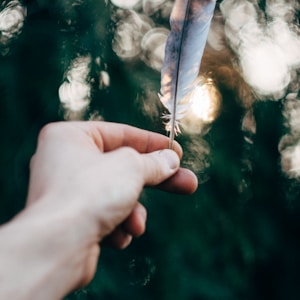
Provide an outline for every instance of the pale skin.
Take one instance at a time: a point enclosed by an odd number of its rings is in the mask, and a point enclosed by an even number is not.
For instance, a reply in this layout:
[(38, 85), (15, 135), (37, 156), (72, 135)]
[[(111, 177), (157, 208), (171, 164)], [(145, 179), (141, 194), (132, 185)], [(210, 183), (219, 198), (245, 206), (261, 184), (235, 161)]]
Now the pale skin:
[(61, 299), (70, 292), (88, 284), (95, 274), (102, 244), (106, 244), (123, 249), (131, 243), (133, 237), (138, 237), (144, 233), (146, 224), (146, 208), (138, 202), (140, 194), (144, 187), (149, 186), (177, 193), (189, 194), (194, 192), (198, 185), (196, 176), (189, 170), (180, 168), (182, 153), (181, 147), (175, 142), (172, 150), (168, 150), (168, 138), (162, 135), (120, 124), (101, 122), (64, 122), (51, 124), (43, 128), (39, 136), (37, 148), (30, 164), (30, 181), (27, 201), (24, 210), (8, 223), (0, 227), (0, 299), (41, 299), (48, 300)]

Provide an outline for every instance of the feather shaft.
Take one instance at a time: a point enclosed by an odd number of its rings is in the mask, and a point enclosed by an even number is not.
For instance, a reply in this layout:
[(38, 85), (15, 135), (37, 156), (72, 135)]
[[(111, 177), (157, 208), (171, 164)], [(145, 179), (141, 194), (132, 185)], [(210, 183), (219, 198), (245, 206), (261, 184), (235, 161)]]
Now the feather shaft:
[(161, 72), (161, 87), (159, 96), (162, 103), (170, 113), (165, 115), (166, 123), (166, 129), (170, 134), (170, 148), (172, 148), (172, 144), (176, 134), (180, 132), (179, 122), (184, 116), (189, 107), (191, 96), (195, 87), (203, 54), (207, 39), (208, 34), (216, 3), (216, 0), (176, 0), (174, 4), (170, 18), (170, 24), (171, 30), (166, 43), (164, 60)]

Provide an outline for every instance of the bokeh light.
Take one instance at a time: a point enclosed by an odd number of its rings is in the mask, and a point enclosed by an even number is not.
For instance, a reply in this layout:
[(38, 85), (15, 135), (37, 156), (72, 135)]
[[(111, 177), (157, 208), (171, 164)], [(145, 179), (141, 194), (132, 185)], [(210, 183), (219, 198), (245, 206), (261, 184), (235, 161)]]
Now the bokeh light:
[(130, 9), (135, 7), (133, 6), (135, 6), (141, 2), (141, 0), (110, 0), (111, 3), (120, 8), (125, 9)]
[(85, 112), (90, 102), (91, 98), (91, 86), (89, 78), (91, 60), (91, 56), (82, 56), (77, 58), (72, 61), (70, 66), (66, 73), (64, 81), (59, 88), (59, 97), (63, 107), (65, 111), (65, 118), (69, 120), (76, 119), (81, 119)]
[(5, 6), (4, 1), (2, 1), (4, 6), (2, 8), (0, 3), (0, 7), (1, 9), (0, 14), (0, 42), (1, 54), (4, 55), (8, 53), (9, 49), (9, 44), (15, 39), (19, 36), (22, 30), (27, 13), (26, 7), (22, 5), (19, 1), (14, 1), (8, 2)]
[[(66, 299), (92, 299), (102, 297), (110, 299), (217, 299), (227, 300), (275, 298), (282, 294), (287, 299), (298, 299), (299, 285), (295, 281), (299, 268), (299, 233), (300, 131), (299, 13), (300, 9), (299, 0), (222, 0), (217, 4), (199, 74), (199, 80), (189, 106), (180, 122), (182, 132), (176, 138), (183, 148), (182, 166), (193, 170), (197, 175), (200, 186), (195, 194), (188, 197), (166, 193), (153, 189), (146, 189), (140, 199), (150, 212), (146, 234), (134, 242), (133, 246), (121, 252), (103, 249), (96, 277), (88, 287), (78, 291)], [(2, 133), (5, 144), (1, 151), (2, 195), (1, 220), (9, 220), (17, 209), (22, 209), (27, 190), (28, 161), (35, 146), (38, 130), (47, 122), (55, 120), (104, 120), (125, 123), (165, 134), (163, 116), (164, 108), (158, 97), (165, 43), (169, 30), (169, 17), (174, 0), (106, 0), (102, 1), (72, 0), (50, 0), (14, 1), (4, 0), (0, 6), (1, 95), (2, 109)]]
[(299, 67), (299, 60), (300, 54), (299, 47), (300, 43), (299, 34), (299, 28), (291, 25), (291, 17), (295, 18), (295, 3), (283, 1), (267, 1), (267, 6), (266, 13), (270, 13), (269, 18), (270, 21), (266, 21), (263, 13), (252, 3), (248, 1), (237, 2), (232, 0), (224, 0), (221, 5), (221, 10), (225, 20), (225, 29), (226, 37), (239, 59), (244, 78), (253, 89), (260, 99), (270, 99), (277, 100), (283, 98), (292, 80), (292, 71)]
[(118, 11), (115, 17), (119, 20), (116, 27), (114, 34), (114, 38), (112, 47), (116, 54), (122, 59), (133, 59), (139, 57), (141, 50), (141, 43), (142, 39), (147, 32), (152, 29), (153, 24), (152, 20), (145, 15), (139, 14), (132, 10), (128, 10), (124, 11)]
[(201, 134), (205, 134), (210, 126), (217, 117), (220, 111), (222, 98), (221, 94), (212, 79), (202, 77), (196, 87), (191, 97), (191, 103), (190, 107), (187, 111), (186, 115), (182, 118), (181, 123), (183, 127), (186, 132), (194, 134), (196, 133)]

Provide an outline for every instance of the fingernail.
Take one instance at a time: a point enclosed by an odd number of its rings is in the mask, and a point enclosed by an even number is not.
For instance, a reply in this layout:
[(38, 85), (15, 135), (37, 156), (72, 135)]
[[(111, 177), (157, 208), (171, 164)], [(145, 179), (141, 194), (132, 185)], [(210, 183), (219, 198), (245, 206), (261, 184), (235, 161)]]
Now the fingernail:
[(165, 150), (161, 150), (159, 153), (167, 162), (170, 168), (172, 169), (176, 169), (178, 167), (179, 163), (179, 158), (175, 152), (171, 150), (167, 149), (163, 149)]

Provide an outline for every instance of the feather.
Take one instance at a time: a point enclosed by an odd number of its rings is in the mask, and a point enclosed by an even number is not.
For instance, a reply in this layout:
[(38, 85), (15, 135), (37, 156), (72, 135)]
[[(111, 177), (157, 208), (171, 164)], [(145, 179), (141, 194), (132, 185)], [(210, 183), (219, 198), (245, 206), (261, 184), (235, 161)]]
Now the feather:
[(171, 30), (166, 43), (164, 60), (161, 72), (161, 87), (159, 97), (162, 103), (170, 113), (163, 116), (166, 121), (166, 130), (170, 132), (170, 147), (171, 149), (175, 135), (180, 133), (179, 122), (184, 116), (190, 104), (190, 100), (194, 89), (197, 83), (197, 79), (202, 58), (207, 39), (208, 34), (216, 3), (216, 0), (176, 0), (174, 4), (170, 18), (170, 24)]

